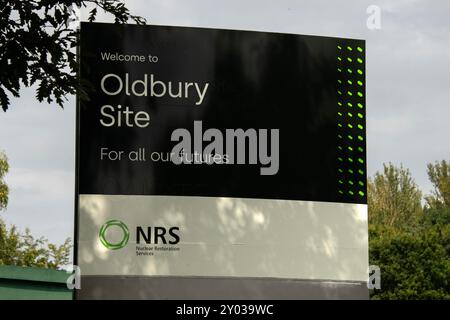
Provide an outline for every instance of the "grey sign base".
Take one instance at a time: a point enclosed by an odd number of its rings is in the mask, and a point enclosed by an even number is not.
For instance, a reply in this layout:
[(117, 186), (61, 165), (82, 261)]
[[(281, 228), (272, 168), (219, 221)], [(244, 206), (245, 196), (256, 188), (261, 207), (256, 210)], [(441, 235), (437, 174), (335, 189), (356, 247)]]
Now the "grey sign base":
[(214, 300), (222, 299), (226, 300), (263, 299), (284, 299), (288, 300), (297, 299), (355, 299), (360, 300), (370, 298), (366, 283), (360, 282), (346, 282), (318, 280), (263, 279), (245, 278), (214, 278), (192, 277), (150, 277), (90, 276), (83, 276), (81, 282), (81, 290), (77, 290), (76, 299), (165, 299)]

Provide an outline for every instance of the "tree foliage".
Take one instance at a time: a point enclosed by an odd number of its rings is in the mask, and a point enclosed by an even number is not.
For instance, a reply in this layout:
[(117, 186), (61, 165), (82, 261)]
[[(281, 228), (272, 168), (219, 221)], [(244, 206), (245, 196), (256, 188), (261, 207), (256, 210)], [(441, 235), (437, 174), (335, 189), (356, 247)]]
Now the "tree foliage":
[(370, 225), (369, 230), (370, 251), (370, 263), (379, 266), (381, 271), (381, 290), (372, 293), (372, 299), (450, 299), (450, 263), (448, 247), (448, 226), (446, 239), (442, 237), (438, 228), (425, 228), (417, 233), (400, 231), (394, 227), (375, 225)]
[(0, 265), (10, 265), (34, 267), (49, 268), (59, 268), (69, 263), (71, 248), (71, 242), (69, 238), (63, 244), (59, 246), (48, 242), (44, 237), (38, 238), (33, 237), (27, 228), (24, 233), (20, 233), (14, 225), (8, 229), (2, 218), (0, 221)]
[(89, 13), (89, 21), (95, 21), (98, 8), (113, 16), (116, 23), (125, 23), (130, 20), (140, 24), (145, 24), (145, 19), (131, 14), (122, 1), (118, 0), (29, 0), (25, 1), (11, 0), (1, 0), (0, 6), (0, 105), (5, 112), (8, 108), (10, 103), (8, 94), (19, 97), (21, 87), (37, 86), (36, 95), (37, 100), (50, 102), (55, 101), (62, 107), (67, 95), (78, 93), (82, 99), (87, 98), (87, 85), (79, 82), (76, 75), (78, 66), (74, 48), (78, 43), (77, 31), (69, 27), (69, 23), (73, 17), (74, 7), (95, 6)]
[(431, 164), (431, 163), (427, 165), (429, 179), (433, 185), (434, 189), (431, 195), (428, 195), (425, 199), (429, 208), (450, 208), (450, 163), (444, 160), (440, 162), (436, 162), (435, 164)]
[[(6, 265), (29, 266), (47, 268), (59, 268), (69, 263), (71, 248), (71, 241), (69, 237), (61, 246), (50, 243), (44, 238), (37, 238), (33, 237), (29, 229), (26, 229), (24, 233), (20, 233), (15, 226), (10, 226), (9, 230), (4, 222), (0, 217), (0, 265)], [(8, 171), (9, 167), (5, 153), (0, 152), (0, 210), (5, 210), (8, 203), (8, 187), (4, 180), (4, 177)]]
[(410, 171), (402, 166), (397, 167), (390, 163), (388, 165), (384, 164), (383, 173), (376, 172), (373, 179), (369, 179), (368, 184), (368, 204), (370, 212), (369, 218), (371, 223), (388, 225), (386, 226), (408, 227), (415, 224), (417, 217), (421, 214), (422, 210), (421, 200), (422, 196), (421, 192), (412, 177)]
[[(423, 209), (420, 205), (420, 192), (407, 169), (390, 164), (384, 167), (383, 173), (376, 173), (373, 181), (369, 187), (369, 250), (370, 264), (379, 266), (381, 271), (381, 290), (374, 290), (371, 294), (371, 299), (450, 299), (450, 208), (440, 205), (427, 206)], [(438, 192), (434, 193), (433, 204), (444, 203), (441, 191), (446, 175), (442, 163), (428, 166), (430, 181), (434, 184)]]
[(2, 152), (0, 152), (0, 211), (5, 209), (8, 203), (8, 196), (9, 190), (7, 185), (4, 180), (5, 175), (8, 173), (9, 167), (6, 155)]

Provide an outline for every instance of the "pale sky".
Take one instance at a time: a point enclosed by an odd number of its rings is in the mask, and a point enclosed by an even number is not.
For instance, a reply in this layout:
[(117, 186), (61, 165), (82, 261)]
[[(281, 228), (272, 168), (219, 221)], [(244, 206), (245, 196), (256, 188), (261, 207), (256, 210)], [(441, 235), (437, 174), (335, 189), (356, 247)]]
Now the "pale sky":
[[(370, 175), (382, 168), (383, 162), (402, 163), (410, 169), (416, 181), (425, 193), (429, 192), (431, 187), (426, 174), (426, 163), (450, 158), (450, 6), (450, 1), (398, 0), (382, 1), (348, 0), (275, 1), (255, 0), (131, 0), (126, 2), (131, 12), (146, 17), (150, 24), (280, 32), (365, 39), (367, 50), (367, 120), (368, 170)], [(7, 113), (0, 112), (0, 149), (7, 153), (11, 168), (7, 178), (10, 189), (10, 201), (7, 211), (0, 214), (9, 223), (16, 224), (21, 230), (28, 226), (35, 236), (43, 236), (54, 242), (61, 243), (67, 237), (73, 237), (74, 201), (75, 98), (70, 96), (64, 109), (36, 101), (34, 89), (21, 90), (21, 97), (13, 100), (10, 109)], [(381, 7), (381, 30), (370, 30), (366, 27), (367, 7), (373, 4)], [(101, 21), (109, 21), (100, 16)]]

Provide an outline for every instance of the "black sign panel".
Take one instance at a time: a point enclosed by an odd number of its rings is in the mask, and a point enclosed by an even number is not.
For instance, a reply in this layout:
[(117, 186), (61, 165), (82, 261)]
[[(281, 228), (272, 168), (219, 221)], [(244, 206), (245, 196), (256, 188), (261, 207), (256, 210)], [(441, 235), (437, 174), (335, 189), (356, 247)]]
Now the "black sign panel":
[(81, 80), (92, 85), (88, 100), (81, 100), (79, 106), (79, 194), (209, 196), (366, 203), (365, 82), (365, 42), (360, 40), (272, 33), (177, 27), (122, 25), (81, 23)]

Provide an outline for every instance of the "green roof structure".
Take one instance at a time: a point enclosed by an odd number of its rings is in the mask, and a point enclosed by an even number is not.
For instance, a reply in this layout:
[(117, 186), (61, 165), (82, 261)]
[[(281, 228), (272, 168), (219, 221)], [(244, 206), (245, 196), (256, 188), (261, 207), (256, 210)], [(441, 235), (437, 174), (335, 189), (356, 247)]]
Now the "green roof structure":
[(67, 289), (66, 282), (70, 274), (62, 270), (47, 269), (41, 268), (4, 265), (0, 267), (0, 300), (72, 300), (72, 290)]

